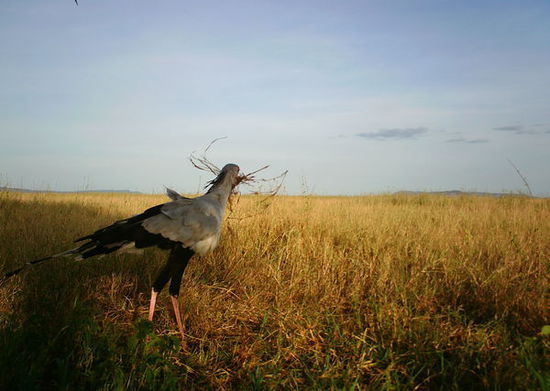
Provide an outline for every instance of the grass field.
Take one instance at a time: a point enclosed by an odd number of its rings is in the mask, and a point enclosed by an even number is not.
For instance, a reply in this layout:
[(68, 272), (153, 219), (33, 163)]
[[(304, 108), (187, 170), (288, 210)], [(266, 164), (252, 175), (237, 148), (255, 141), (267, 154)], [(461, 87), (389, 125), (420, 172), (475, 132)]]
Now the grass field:
[[(549, 324), (550, 228), (550, 200), (521, 197), (453, 197), (426, 195), (384, 195), (357, 197), (276, 197), (266, 209), (255, 196), (242, 197), (225, 225), (220, 246), (207, 257), (192, 259), (184, 277), (180, 301), (187, 335), (187, 348), (182, 350), (166, 292), (161, 296), (154, 324), (145, 320), (151, 282), (167, 254), (151, 248), (143, 256), (123, 254), (77, 262), (66, 259), (54, 259), (10, 280), (0, 288), (0, 389), (120, 390), (233, 389), (550, 389), (550, 341), (543, 326)], [(6, 272), (27, 260), (67, 250), (75, 238), (166, 200), (164, 196), (113, 194), (31, 194), (0, 192), (0, 269)]]

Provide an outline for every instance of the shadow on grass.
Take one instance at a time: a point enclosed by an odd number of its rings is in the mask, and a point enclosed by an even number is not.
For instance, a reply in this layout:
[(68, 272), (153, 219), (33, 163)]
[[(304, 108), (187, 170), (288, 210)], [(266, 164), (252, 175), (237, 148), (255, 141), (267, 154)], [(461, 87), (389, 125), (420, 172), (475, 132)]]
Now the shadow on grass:
[(94, 321), (88, 309), (78, 306), (64, 319), (65, 326), (60, 329), (46, 326), (50, 320), (39, 314), (31, 315), (20, 328), (14, 331), (4, 329), (0, 331), (0, 366), (3, 370), (0, 382), (0, 389), (13, 390), (138, 389), (148, 390), (152, 389), (177, 390), (180, 377), (179, 370), (170, 359), (179, 349), (179, 340), (174, 337), (157, 337), (152, 331), (152, 324), (144, 320), (138, 321), (129, 335), (113, 328), (103, 329)]

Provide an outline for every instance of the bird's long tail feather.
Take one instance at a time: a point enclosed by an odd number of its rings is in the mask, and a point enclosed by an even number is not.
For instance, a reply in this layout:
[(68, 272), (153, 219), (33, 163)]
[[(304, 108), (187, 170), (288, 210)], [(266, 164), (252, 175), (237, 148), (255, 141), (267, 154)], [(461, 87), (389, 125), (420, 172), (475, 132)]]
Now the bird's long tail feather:
[(162, 205), (158, 205), (148, 209), (142, 213), (127, 219), (118, 221), (111, 225), (98, 230), (91, 234), (77, 239), (75, 242), (85, 242), (78, 247), (47, 257), (27, 262), (22, 266), (5, 274), (0, 280), (0, 285), (10, 278), (18, 274), (30, 266), (38, 264), (54, 258), (69, 256), (75, 256), (75, 260), (80, 260), (95, 256), (100, 256), (112, 253), (118, 250), (126, 249), (132, 245), (139, 249), (152, 246), (157, 246), (163, 249), (173, 248), (173, 242), (159, 234), (152, 234), (143, 228), (142, 223), (145, 219), (160, 214)]
[(75, 247), (77, 248), (72, 249), (56, 254), (47, 257), (34, 260), (26, 262), (24, 265), (5, 274), (0, 280), (0, 286), (9, 279), (14, 276), (18, 274), (30, 266), (33, 266), (38, 264), (49, 260), (55, 258), (71, 256), (79, 253), (80, 247)]

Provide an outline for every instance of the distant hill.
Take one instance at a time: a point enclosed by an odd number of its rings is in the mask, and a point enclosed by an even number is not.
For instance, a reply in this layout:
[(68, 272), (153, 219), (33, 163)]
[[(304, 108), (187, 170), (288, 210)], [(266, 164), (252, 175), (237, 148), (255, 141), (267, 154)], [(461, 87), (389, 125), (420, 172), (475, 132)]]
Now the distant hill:
[(129, 190), (115, 190), (111, 189), (99, 190), (92, 190), (70, 191), (66, 191), (44, 190), (35, 190), (22, 188), (0, 187), (0, 191), (28, 192), (31, 193), (122, 193), (137, 194), (141, 194), (141, 192)]
[[(451, 190), (447, 191), (399, 191), (392, 194), (412, 195), (429, 194), (453, 196), (459, 196), (463, 195), (465, 196), (472, 195), (477, 196), (498, 197), (509, 196), (530, 197), (526, 194), (514, 193), (503, 193), (481, 192), (474, 192), (455, 190)], [(0, 187), (0, 191), (28, 192), (29, 193), (116, 193), (139, 194), (144, 194), (138, 191), (126, 190), (101, 189), (99, 190), (64, 191), (46, 190), (34, 190), (22, 188)]]
[(451, 196), (471, 195), (480, 196), (496, 197), (511, 196), (530, 197), (526, 194), (510, 193), (503, 193), (481, 192), (474, 192), (466, 191), (468, 192), (457, 190), (451, 190), (449, 191), (400, 191), (393, 194), (409, 194), (413, 195), (418, 194), (435, 194)]

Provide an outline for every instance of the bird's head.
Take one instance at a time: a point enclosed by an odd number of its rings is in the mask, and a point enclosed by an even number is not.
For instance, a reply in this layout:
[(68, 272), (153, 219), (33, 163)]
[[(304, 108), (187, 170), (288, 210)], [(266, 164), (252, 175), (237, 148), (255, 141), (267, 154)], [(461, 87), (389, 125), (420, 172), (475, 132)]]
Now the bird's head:
[(281, 183), (273, 190), (269, 190), (269, 194), (274, 195), (276, 194), (281, 186), (282, 182), (287, 173), (287, 170), (277, 177), (266, 179), (257, 179), (255, 174), (268, 168), (270, 166), (265, 166), (259, 169), (246, 174), (244, 173), (240, 173), (240, 168), (236, 164), (228, 163), (220, 170), (219, 169), (217, 176), (211, 181), (206, 184), (210, 187), (208, 192), (210, 192), (219, 185), (223, 184), (231, 184), (232, 194), (236, 192), (236, 187), (242, 183), (249, 185), (253, 183), (262, 182), (267, 182), (281, 179)]
[(229, 179), (230, 178), (233, 189), (234, 188), (241, 182), (239, 174), (240, 170), (239, 166), (235, 164), (231, 163), (224, 165), (218, 176), (222, 176)]
[(240, 168), (235, 164), (230, 164), (225, 165), (219, 172), (217, 176), (211, 181), (207, 183), (207, 186), (210, 186), (209, 192), (216, 188), (223, 183), (225, 184), (230, 183), (231, 185), (231, 190), (233, 190), (241, 181), (239, 174)]

